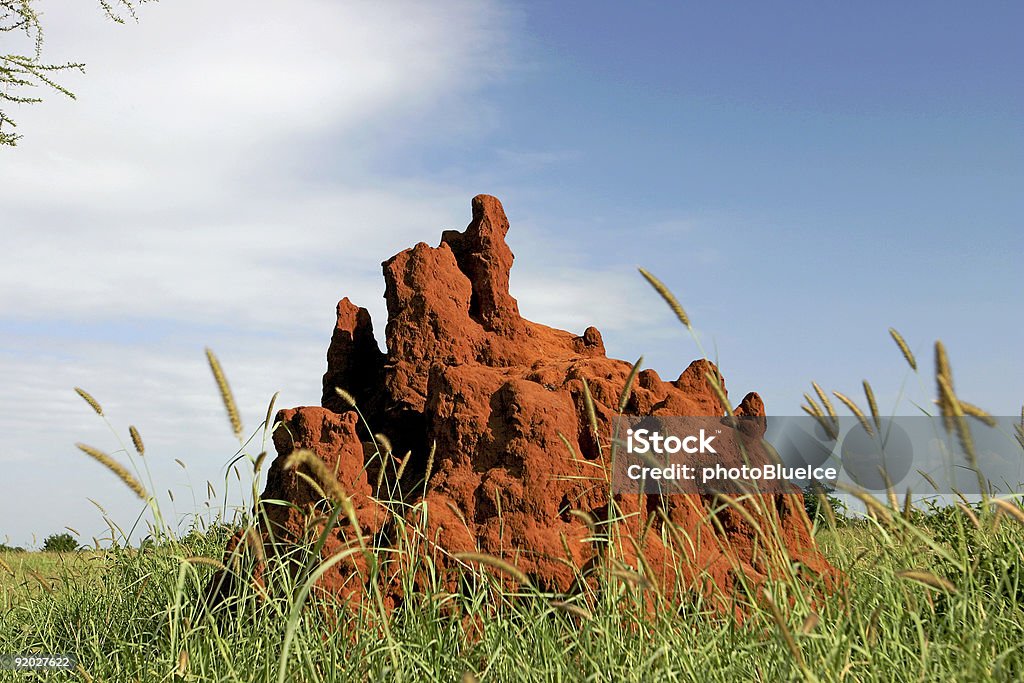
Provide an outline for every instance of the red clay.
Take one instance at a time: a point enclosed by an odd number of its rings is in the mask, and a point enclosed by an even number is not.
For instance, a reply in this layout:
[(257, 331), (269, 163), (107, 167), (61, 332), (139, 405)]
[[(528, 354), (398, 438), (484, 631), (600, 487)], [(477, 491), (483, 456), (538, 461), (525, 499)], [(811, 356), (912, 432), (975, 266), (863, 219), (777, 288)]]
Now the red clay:
[[(603, 445), (607, 442), (631, 365), (606, 357), (600, 333), (592, 326), (579, 335), (524, 320), (508, 288), (513, 255), (505, 240), (509, 225), (500, 201), (484, 194), (472, 200), (472, 221), (464, 232), (445, 231), (437, 248), (421, 243), (383, 262), (387, 308), (386, 353), (374, 341), (369, 313), (346, 299), (340, 301), (324, 379), (323, 406), (280, 411), (274, 441), (279, 455), (270, 468), (264, 498), (290, 501), (295, 507), (267, 506), (274, 537), (286, 544), (300, 539), (311, 518), (325, 513), (318, 491), (282, 464), (294, 448), (310, 448), (330, 466), (351, 496), (363, 537), (393, 542), (394, 530), (383, 505), (371, 496), (380, 471), (370, 433), (334, 387), (350, 392), (373, 431), (388, 436), (396, 458), (412, 452), (401, 482), (406, 505), (425, 500), (429, 513), (424, 543), (441, 567), (452, 565), (449, 554), (467, 551), (487, 553), (513, 563), (546, 590), (571, 591), (608, 557), (603, 545), (592, 540), (601, 534), (609, 500), (603, 472), (608, 455), (589, 428), (583, 382), (588, 383)], [(683, 599), (682, 591), (711, 589), (709, 582), (727, 594), (742, 573), (755, 585), (796, 561), (831, 584), (836, 572), (816, 550), (799, 495), (761, 495), (758, 506), (745, 505), (761, 527), (777, 526), (781, 533), (758, 535), (742, 515), (710, 497), (697, 495), (651, 496), (640, 494), (616, 496), (617, 507), (627, 518), (616, 526), (618, 560), (644, 574), (658, 593)], [(662, 381), (653, 369), (639, 372), (624, 412), (634, 414), (722, 416), (725, 411), (704, 374), (719, 372), (708, 360), (696, 360), (673, 382)], [(347, 598), (359, 595), (361, 583), (352, 570), (366, 568), (362, 558), (337, 564), (321, 581), (323, 589)], [(353, 530), (345, 518), (324, 547), (325, 556), (353, 543)], [(757, 393), (748, 393), (734, 413), (748, 417), (765, 416), (764, 405)], [(720, 453), (725, 463), (741, 464), (737, 451)], [(426, 488), (423, 484), (432, 445), (436, 450)], [(677, 527), (676, 537), (664, 525), (658, 507)], [(393, 486), (393, 465), (387, 465), (384, 488)], [(588, 527), (588, 516), (599, 524), (597, 530)]]

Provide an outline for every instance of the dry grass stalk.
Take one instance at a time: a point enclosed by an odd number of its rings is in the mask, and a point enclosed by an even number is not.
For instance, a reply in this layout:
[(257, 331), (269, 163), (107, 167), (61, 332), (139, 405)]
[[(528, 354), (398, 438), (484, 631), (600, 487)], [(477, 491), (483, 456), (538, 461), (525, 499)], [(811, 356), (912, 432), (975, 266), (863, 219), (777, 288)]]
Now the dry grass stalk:
[(970, 467), (981, 476), (977, 466), (977, 457), (970, 429), (960, 402), (957, 398), (947, 376), (938, 375), (937, 379), (940, 389), (940, 406), (949, 411), (949, 418), (956, 432), (959, 442), (965, 453)]
[(222, 563), (212, 558), (200, 556), (192, 556), (181, 559), (182, 561), (191, 564), (202, 564), (224, 571), (228, 571), (228, 568)]
[(964, 414), (975, 418), (990, 427), (995, 428), (998, 424), (995, 418), (986, 411), (975, 405), (962, 400), (959, 401), (961, 409)]
[(705, 372), (704, 375), (719, 401), (726, 415), (731, 415), (733, 410), (726, 393), (720, 381), (720, 378), (717, 373)]
[(580, 606), (561, 600), (554, 600), (549, 603), (558, 610), (571, 614), (587, 621), (593, 620), (593, 616), (591, 612)]
[(1002, 499), (995, 499), (991, 501), (997, 508), (997, 510), (1012, 518), (1019, 523), (1024, 525), (1024, 511), (1016, 504), (1010, 500)]
[(782, 612), (772, 598), (766, 593), (761, 597), (767, 605), (774, 621), (776, 624), (790, 653), (801, 668), (804, 666), (802, 654), (791, 631), (788, 626)]
[(852, 399), (840, 392), (834, 391), (833, 393), (837, 399), (841, 401), (858, 419), (864, 430), (869, 434), (873, 434), (874, 432), (869, 424), (865, 415)]
[(429, 453), (425, 470), (424, 481), (425, 486), (429, 482), (432, 472), (436, 450), (436, 441), (432, 441), (431, 449)]
[(390, 455), (393, 451), (392, 444), (386, 435), (382, 433), (378, 433), (373, 436), (378, 447), (384, 448), (380, 455)]
[(939, 487), (934, 479), (927, 473), (921, 470), (916, 470), (918, 474), (922, 476), (933, 488), (937, 492), (939, 491)]
[(822, 403), (827, 414), (836, 425), (838, 418), (834, 408), (830, 400), (824, 390), (816, 382), (812, 382), (812, 385)]
[(531, 584), (528, 576), (523, 572), (512, 564), (504, 560), (487, 554), (467, 552), (468, 553), (458, 553), (454, 555), (457, 560), (468, 563), (474, 562), (497, 570), (515, 579), (520, 585), (529, 587)]
[(100, 405), (93, 396), (80, 387), (75, 387), (75, 392), (84, 400), (89, 404), (98, 415), (103, 416), (104, 414)]
[(145, 452), (145, 448), (140, 433), (133, 424), (129, 428), (130, 437), (135, 449), (140, 456), (144, 456)]
[(213, 374), (224, 405), (228, 415), (233, 432), (237, 438), (241, 439), (243, 430), (242, 424), (239, 412), (229, 385), (226, 378), (219, 361), (211, 349), (207, 348), (206, 354), (209, 365)]
[(834, 512), (826, 494), (825, 494), (820, 485), (816, 485), (814, 494), (817, 499), (819, 509), (823, 511), (830, 528), (835, 529), (837, 525), (837, 521)]
[(800, 631), (802, 635), (807, 635), (812, 632), (821, 619), (817, 613), (812, 611), (808, 614), (803, 623)]
[(833, 440), (838, 439), (838, 430), (831, 420), (826, 417), (820, 410), (812, 410), (806, 406), (802, 405), (802, 410), (815, 419), (821, 426), (827, 435), (828, 434)]
[(633, 365), (629, 374), (622, 392), (620, 398), (618, 409), (619, 413), (621, 413), (625, 410), (627, 403), (632, 391), (633, 384), (642, 364), (643, 358), (641, 355)]
[(975, 529), (980, 530), (981, 526), (979, 519), (971, 508), (957, 500), (956, 504), (975, 528)]
[(805, 392), (803, 396), (807, 403), (807, 407), (804, 408), (804, 411), (813, 416), (824, 417), (824, 413), (813, 398), (809, 394)]
[(689, 317), (686, 312), (671, 291), (657, 278), (643, 268), (638, 268), (640, 273), (659, 294), (672, 310), (683, 325), (689, 329), (692, 327)]
[(889, 327), (889, 333), (899, 348), (907, 362), (915, 372), (917, 369), (916, 359), (902, 335), (894, 328)]
[(947, 433), (951, 433), (954, 428), (953, 420), (955, 397), (953, 390), (953, 382), (951, 370), (947, 354), (943, 343), (939, 339), (935, 343), (935, 373), (938, 395), (938, 405), (943, 419), (943, 423)]
[(274, 415), (274, 408), (278, 397), (280, 392), (275, 392), (272, 397), (269, 403), (264, 423), (264, 429), (270, 429), (273, 425), (272, 419)]
[(400, 480), (402, 477), (411, 457), (411, 451), (408, 451), (404, 457), (401, 461), (396, 473), (396, 480)]
[(177, 666), (176, 669), (176, 676), (181, 677), (185, 677), (188, 669), (189, 658), (187, 650), (183, 649), (179, 653)]
[(296, 469), (300, 466), (305, 465), (320, 484), (326, 496), (338, 503), (342, 503), (350, 501), (348, 495), (333, 474), (324, 461), (311, 451), (303, 449), (295, 451), (289, 455), (284, 464), (285, 469)]
[(141, 499), (145, 500), (149, 497), (146, 490), (141, 484), (127, 469), (104, 452), (90, 446), (84, 444), (78, 443), (76, 447), (106, 467), (112, 472)]
[(894, 573), (897, 577), (906, 579), (948, 593), (956, 593), (958, 592), (954, 584), (948, 580), (926, 571), (922, 570), (905, 570)]

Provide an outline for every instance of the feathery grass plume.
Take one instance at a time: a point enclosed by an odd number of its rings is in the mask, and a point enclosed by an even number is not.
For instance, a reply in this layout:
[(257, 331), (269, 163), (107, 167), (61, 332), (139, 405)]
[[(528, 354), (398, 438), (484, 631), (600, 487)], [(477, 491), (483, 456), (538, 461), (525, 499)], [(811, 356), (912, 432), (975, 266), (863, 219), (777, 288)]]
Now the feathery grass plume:
[(181, 561), (189, 564), (202, 564), (223, 571), (228, 571), (228, 567), (218, 560), (212, 558), (201, 556), (192, 556), (183, 558)]
[(625, 408), (632, 391), (633, 384), (642, 364), (643, 358), (641, 355), (633, 365), (627, 379), (621, 394), (618, 409), (619, 413), (623, 412)]
[(383, 447), (383, 451), (382, 455), (387, 455), (393, 452), (392, 444), (386, 435), (382, 433), (378, 433), (373, 436), (378, 445)]
[(980, 530), (981, 526), (979, 519), (970, 507), (957, 500), (956, 504), (975, 528), (975, 529)]
[(964, 451), (970, 466), (979, 475), (979, 483), (981, 479), (981, 474), (977, 467), (977, 458), (972, 436), (961, 403), (956, 397), (952, 387), (946, 376), (938, 375), (937, 379), (940, 389), (941, 396), (940, 405), (944, 404), (951, 412), (950, 418), (961, 446)]
[(917, 369), (917, 364), (916, 359), (902, 335), (894, 328), (890, 327), (889, 332), (892, 338), (899, 348), (907, 362), (915, 372)]
[(93, 396), (80, 387), (75, 387), (75, 392), (84, 400), (89, 404), (98, 415), (103, 416), (104, 414), (102, 408)]
[(960, 400), (959, 403), (964, 414), (972, 417), (991, 427), (995, 428), (998, 424), (996, 419), (986, 411), (976, 405)]
[(811, 633), (819, 623), (820, 619), (819, 615), (815, 612), (811, 611), (806, 617), (801, 627), (800, 632), (803, 635), (807, 635)]
[(551, 606), (559, 610), (573, 615), (587, 621), (593, 620), (593, 614), (588, 610), (580, 606), (561, 600), (552, 600), (550, 602)]
[(429, 480), (432, 472), (436, 450), (436, 440), (434, 440), (431, 445), (431, 449), (430, 449), (425, 470), (424, 481), (425, 487)]
[(909, 518), (913, 512), (912, 491), (909, 485), (904, 496), (903, 514), (904, 518)]
[(611, 570), (610, 575), (616, 578), (626, 584), (644, 591), (651, 589), (653, 584), (644, 576), (638, 572), (629, 569), (621, 568)]
[(807, 406), (801, 404), (801, 409), (818, 422), (823, 429), (833, 440), (838, 439), (838, 431), (832, 421), (825, 417), (817, 407), (813, 410)]
[(189, 658), (187, 650), (183, 648), (179, 653), (177, 665), (175, 673), (177, 677), (185, 677), (188, 669)]
[(874, 432), (869, 423), (865, 415), (852, 399), (840, 392), (834, 391), (833, 393), (837, 399), (841, 401), (858, 419), (864, 430), (869, 434), (873, 434)]
[(584, 522), (592, 534), (595, 533), (596, 527), (596, 519), (589, 513), (580, 509), (573, 509), (569, 511), (570, 515), (579, 519)]
[(137, 452), (140, 456), (144, 456), (145, 452), (145, 448), (140, 433), (134, 425), (129, 426), (129, 432), (131, 440)]
[(1011, 517), (1019, 523), (1024, 525), (1024, 511), (1016, 504), (1012, 501), (1000, 498), (991, 501), (997, 508), (998, 510)]
[(267, 451), (262, 451), (257, 457), (254, 464), (254, 472), (259, 472), (263, 464), (267, 457)]
[(889, 509), (878, 501), (875, 497), (860, 489), (846, 484), (842, 482), (837, 482), (835, 487), (841, 490), (852, 495), (860, 500), (865, 506), (867, 510), (881, 522), (888, 526), (892, 523), (892, 518)]
[(879, 410), (873, 390), (866, 378), (862, 383), (867, 402), (876, 428), (881, 429)]
[(688, 328), (692, 327), (689, 317), (686, 312), (673, 294), (663, 283), (644, 268), (638, 268), (639, 272), (660, 295), (669, 306), (683, 325)]
[(803, 396), (809, 406), (804, 410), (812, 415), (815, 415), (821, 417), (825, 417), (823, 412), (816, 402), (808, 393), (804, 392)]
[(352, 408), (356, 408), (357, 404), (354, 396), (347, 391), (339, 387), (335, 387), (334, 391), (338, 396)]
[(921, 470), (916, 470), (918, 474), (922, 476), (933, 488), (937, 492), (939, 491), (939, 487), (934, 479), (927, 473)]
[(347, 493), (335, 477), (325, 462), (310, 450), (303, 449), (294, 451), (285, 461), (284, 465), (285, 469), (296, 469), (301, 465), (306, 465), (322, 486), (326, 494), (337, 502), (347, 507), (351, 506), (351, 502)]
[(817, 383), (812, 381), (812, 385), (820, 400), (827, 414), (836, 426), (838, 426), (838, 419), (837, 414), (827, 394)]
[(27, 569), (27, 573), (33, 577), (47, 593), (53, 593), (53, 587), (49, 580), (38, 572), (32, 569)]
[(0, 558), (0, 568), (2, 568), (9, 573), (12, 577), (16, 575), (14, 571), (7, 562)]
[(104, 452), (90, 446), (81, 443), (77, 443), (76, 447), (106, 467), (111, 471), (142, 500), (148, 499), (148, 493), (142, 485), (127, 469)]
[(958, 593), (957, 588), (953, 583), (946, 579), (924, 570), (903, 570), (895, 572), (895, 576), (905, 579), (948, 593)]
[[(938, 404), (943, 420), (943, 424), (947, 433), (952, 433), (954, 426), (953, 422), (955, 395), (953, 395), (953, 382), (951, 370), (945, 347), (941, 340), (936, 340), (935, 345), (935, 372), (938, 394)], [(943, 379), (947, 387), (943, 387)]]
[(241, 441), (243, 429), (240, 415), (228, 382), (219, 361), (211, 349), (207, 348), (205, 351), (209, 365), (213, 374), (224, 405), (227, 412), (234, 435)]
[(813, 494), (816, 498), (818, 502), (818, 509), (823, 511), (830, 529), (834, 530), (837, 526), (837, 522), (835, 514), (822, 485), (815, 481), (813, 484)]
[(264, 423), (264, 428), (269, 430), (273, 424), (272, 419), (274, 416), (274, 408), (280, 392), (279, 391), (274, 393), (269, 403)]
[(396, 481), (401, 479), (408, 464), (411, 458), (411, 451), (408, 451), (401, 461), (397, 470), (396, 475)]
[(473, 562), (487, 566), (506, 574), (514, 579), (521, 585), (529, 588), (531, 584), (528, 576), (514, 565), (502, 559), (483, 553), (465, 552), (454, 554), (455, 559), (467, 563), (473, 563)]
[(731, 415), (733, 411), (732, 407), (721, 383), (720, 378), (717, 373), (705, 372), (705, 377), (723, 408), (725, 415)]

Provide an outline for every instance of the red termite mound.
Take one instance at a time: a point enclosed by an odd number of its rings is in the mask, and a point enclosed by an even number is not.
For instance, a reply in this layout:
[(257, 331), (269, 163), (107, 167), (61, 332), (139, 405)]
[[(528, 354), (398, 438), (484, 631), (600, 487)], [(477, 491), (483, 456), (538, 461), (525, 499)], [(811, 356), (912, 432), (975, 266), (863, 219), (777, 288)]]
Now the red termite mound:
[[(568, 592), (580, 587), (608, 559), (638, 571), (660, 595), (681, 597), (681, 591), (718, 589), (727, 596), (742, 575), (753, 585), (796, 562), (831, 584), (835, 572), (815, 549), (800, 495), (759, 495), (757, 505), (746, 505), (757, 528), (740, 512), (710, 495), (615, 495), (614, 552), (609, 552), (607, 442), (632, 367), (626, 362), (607, 358), (600, 333), (592, 326), (579, 335), (524, 320), (508, 288), (513, 255), (505, 240), (509, 225), (500, 201), (484, 194), (472, 200), (472, 221), (464, 232), (445, 231), (437, 248), (420, 243), (383, 263), (387, 309), (386, 352), (378, 349), (368, 311), (342, 298), (328, 353), (321, 406), (281, 410), (273, 439), (279, 455), (270, 468), (263, 499), (289, 501), (291, 506), (267, 505), (262, 531), (273, 546), (297, 542), (310, 528), (321, 529), (326, 512), (321, 491), (283, 462), (294, 449), (310, 449), (328, 465), (351, 498), (353, 508), (326, 537), (325, 558), (354, 543), (353, 520), (364, 538), (393, 544), (396, 534), (385, 491), (402, 490), (403, 509), (425, 526), (421, 546), (441, 569), (453, 566), (457, 552), (484, 552), (512, 563), (545, 590)], [(664, 381), (651, 369), (636, 375), (623, 413), (639, 415), (724, 416), (725, 410), (706, 376), (719, 373), (712, 363), (698, 359), (674, 381)], [(358, 597), (364, 588), (366, 556), (357, 553), (322, 576), (321, 588), (342, 598)], [(392, 450), (383, 478), (383, 491), (374, 491), (382, 467), (370, 432), (386, 435)], [(735, 411), (738, 416), (765, 416), (758, 394), (748, 393)], [(599, 431), (595, 438), (586, 404), (584, 381), (589, 389)], [(400, 481), (394, 482), (395, 461), (410, 452)], [(741, 464), (739, 452), (721, 452), (725, 463)], [(335, 389), (349, 392), (362, 418)]]

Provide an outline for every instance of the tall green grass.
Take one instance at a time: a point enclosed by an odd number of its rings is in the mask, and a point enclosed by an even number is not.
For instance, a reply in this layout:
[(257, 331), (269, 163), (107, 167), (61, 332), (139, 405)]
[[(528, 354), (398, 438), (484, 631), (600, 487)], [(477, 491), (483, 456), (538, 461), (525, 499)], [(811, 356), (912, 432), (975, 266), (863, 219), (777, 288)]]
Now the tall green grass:
[[(122, 443), (128, 466), (85, 450), (141, 494), (151, 512), (150, 540), (140, 548), (111, 520), (107, 548), (69, 560), (7, 554), (0, 568), (0, 653), (73, 654), (79, 662), (75, 671), (48, 673), (47, 680), (126, 681), (580, 681), (975, 681), (1024, 680), (1024, 514), (1014, 501), (941, 508), (870, 501), (868, 515), (851, 521), (816, 515), (814, 534), (821, 549), (846, 578), (832, 593), (794, 566), (754, 587), (741, 582), (728, 610), (699, 592), (663, 597), (646, 577), (642, 558), (631, 564), (616, 555), (618, 513), (611, 502), (606, 520), (590, 520), (609, 547), (608, 570), (585, 577), (577, 594), (562, 595), (541, 590), (509, 560), (474, 554), (443, 558), (422, 536), (428, 510), (424, 503), (406, 504), (396, 490), (377, 491), (381, 503), (393, 513), (391, 539), (358, 536), (337, 555), (322, 556), (325, 533), (353, 512), (345, 493), (314, 467), (306, 475), (324, 491), (325, 515), (304, 540), (280, 554), (264, 554), (262, 543), (239, 543), (236, 554), (223, 556), (229, 537), (267, 532), (257, 494), (265, 454), (249, 455), (240, 419), (221, 367), (211, 352), (208, 357), (241, 449), (232, 464), (251, 474), (252, 511), (208, 525), (198, 513), (193, 531), (180, 538), (167, 526), (154, 497), (139, 433), (130, 430), (136, 456)], [(361, 557), (361, 580), (367, 588), (358, 602), (342, 604), (317, 588), (319, 579), (342, 561)], [(767, 547), (774, 545), (787, 561), (777, 525), (757, 500), (720, 499), (716, 510), (752, 514)], [(231, 579), (232, 591), (215, 609), (209, 608), (205, 593), (217, 572)], [(809, 411), (825, 421), (836, 413), (825, 392), (815, 384), (821, 407), (809, 398)], [(953, 430), (964, 414), (950, 389), (940, 398)], [(272, 429), (273, 401), (262, 429), (264, 446)], [(683, 536), (688, 531), (665, 524), (660, 533)], [(873, 418), (878, 414), (868, 383), (864, 384)], [(8, 680), (25, 680), (25, 673), (0, 672)], [(400, 586), (397, 602), (382, 586)], [(92, 396), (85, 399), (106, 420)]]

